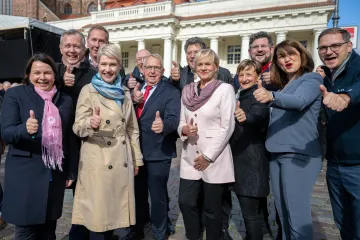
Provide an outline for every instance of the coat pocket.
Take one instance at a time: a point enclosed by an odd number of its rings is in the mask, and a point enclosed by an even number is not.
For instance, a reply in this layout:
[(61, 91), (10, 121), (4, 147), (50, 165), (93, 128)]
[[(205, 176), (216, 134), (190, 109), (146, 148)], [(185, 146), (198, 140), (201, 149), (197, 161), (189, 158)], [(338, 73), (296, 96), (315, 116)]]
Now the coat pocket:
[(11, 148), (10, 153), (13, 156), (29, 157), (31, 156), (31, 152), (18, 149), (14, 148)]
[(219, 130), (220, 129), (209, 129), (205, 131), (205, 137), (208, 138), (212, 138), (216, 136)]

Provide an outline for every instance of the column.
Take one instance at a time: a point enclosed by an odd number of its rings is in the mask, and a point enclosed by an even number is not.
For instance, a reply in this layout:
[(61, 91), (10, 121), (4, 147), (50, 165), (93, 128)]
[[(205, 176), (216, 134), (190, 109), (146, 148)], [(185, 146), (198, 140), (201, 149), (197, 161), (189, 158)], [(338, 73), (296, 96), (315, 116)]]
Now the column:
[(169, 37), (164, 39), (164, 53), (163, 60), (165, 72), (164, 71), (164, 76), (169, 77), (170, 75), (172, 64), (172, 39)]
[(187, 66), (186, 53), (184, 48), (185, 48), (186, 41), (187, 40), (183, 39), (181, 41), (181, 60), (180, 65), (183, 67)]
[(138, 51), (144, 49), (145, 49), (145, 43), (144, 39), (139, 39), (138, 41), (137, 39), (138, 45)]
[(122, 42), (118, 41), (118, 45), (120, 49), (121, 52), (121, 43)]
[(217, 55), (218, 53), (218, 37), (211, 37), (210, 40), (210, 47)]
[(319, 56), (318, 51), (318, 38), (320, 34), (324, 29), (314, 29), (314, 33), (313, 48), (313, 52), (312, 54), (314, 62), (315, 67), (314, 72), (318, 66), (323, 64)]
[(178, 47), (177, 40), (174, 40), (173, 43), (173, 47), (172, 45), (173, 50), (172, 51), (172, 61), (176, 61), (177, 63), (178, 59)]
[(249, 46), (250, 34), (244, 34), (239, 36), (241, 36), (242, 43), (241, 44), (241, 61), (245, 59), (248, 59), (249, 58), (249, 54), (248, 52)]
[(275, 32), (276, 36), (276, 44), (278, 44), (287, 39), (286, 38), (287, 31), (283, 31), (281, 32)]

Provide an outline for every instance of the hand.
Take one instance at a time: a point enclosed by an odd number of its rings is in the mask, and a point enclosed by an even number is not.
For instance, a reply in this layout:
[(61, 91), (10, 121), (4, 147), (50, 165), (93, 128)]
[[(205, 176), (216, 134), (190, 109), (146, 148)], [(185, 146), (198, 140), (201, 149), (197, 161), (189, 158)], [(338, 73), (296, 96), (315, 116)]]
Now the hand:
[(133, 91), (133, 101), (136, 103), (140, 103), (144, 102), (144, 98), (143, 93), (139, 90), (140, 84), (141, 83), (137, 83)]
[(240, 101), (237, 101), (235, 113), (234, 114), (237, 120), (237, 121), (241, 123), (246, 121), (246, 115), (244, 111), (240, 108)]
[(268, 91), (264, 88), (262, 86), (262, 81), (260, 80), (258, 80), (258, 89), (254, 91), (254, 93), (253, 94), (257, 101), (261, 103), (268, 103), (272, 101), (273, 101), (273, 97), (272, 92)]
[(100, 109), (99, 107), (95, 107), (95, 111), (94, 111), (93, 115), (90, 120), (90, 124), (91, 128), (95, 130), (99, 128), (100, 126), (101, 120), (100, 113)]
[(172, 62), (173, 67), (171, 69), (171, 76), (172, 80), (177, 81), (179, 81), (180, 77), (180, 69), (177, 62), (173, 61)]
[(194, 161), (195, 162), (193, 167), (197, 170), (200, 171), (204, 171), (210, 164), (210, 162), (206, 160), (203, 156), (204, 155), (199, 155), (201, 156), (196, 157)]
[(30, 116), (27, 120), (26, 125), (27, 132), (31, 135), (35, 134), (36, 132), (37, 134), (38, 128), (38, 120), (35, 118), (35, 114), (33, 110), (30, 110)]
[(74, 181), (75, 180), (66, 180), (66, 185), (65, 183), (66, 188), (70, 187)]
[(330, 92), (329, 93), (324, 85), (320, 85), (320, 89), (322, 93), (323, 99), (323, 104), (329, 108), (335, 111), (340, 112), (347, 108), (349, 103), (350, 103), (350, 97), (346, 94), (337, 94)]
[(127, 87), (131, 89), (134, 89), (137, 83), (136, 79), (133, 77), (132, 73), (128, 74), (130, 75), (130, 78), (129, 78)]
[(197, 135), (198, 129), (197, 124), (194, 125), (193, 123), (193, 119), (191, 119), (189, 124), (185, 125), (182, 129), (183, 136), (184, 135), (189, 136), (195, 136)]
[(261, 74), (262, 80), (266, 83), (264, 84), (268, 85), (272, 83), (270, 77), (270, 72), (265, 72)]
[(325, 77), (325, 73), (320, 64), (316, 69), (316, 72), (320, 74), (322, 77), (323, 79)]
[(139, 172), (139, 167), (134, 167), (134, 176), (137, 176)]
[(75, 75), (73, 74), (72, 73), (72, 68), (69, 66), (66, 67), (66, 73), (65, 71), (64, 76), (63, 78), (65, 86), (70, 87), (74, 86), (75, 79)]
[(160, 116), (159, 110), (158, 112), (157, 110), (155, 119), (152, 124), (152, 129), (151, 127), (152, 131), (153, 131), (158, 134), (162, 133), (163, 129), (163, 122)]

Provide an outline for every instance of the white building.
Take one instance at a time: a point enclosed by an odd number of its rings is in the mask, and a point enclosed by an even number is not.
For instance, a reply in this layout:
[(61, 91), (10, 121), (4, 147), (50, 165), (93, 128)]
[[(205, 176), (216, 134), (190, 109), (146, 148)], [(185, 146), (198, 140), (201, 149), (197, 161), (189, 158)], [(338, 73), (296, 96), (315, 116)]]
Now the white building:
[(171, 1), (166, 1), (158, 3), (93, 12), (88, 17), (52, 22), (48, 23), (63, 29), (83, 29), (85, 36), (92, 24), (101, 24), (110, 31), (110, 42), (120, 44), (123, 54), (123, 64), (126, 72), (131, 72), (135, 65), (135, 53), (139, 50), (145, 48), (152, 52), (161, 54), (164, 59), (165, 75), (169, 76), (172, 60), (180, 62), (182, 66), (187, 65), (183, 48), (186, 40), (191, 37), (196, 36), (203, 38), (209, 47), (219, 54), (221, 66), (227, 68), (233, 73), (242, 59), (248, 58), (249, 34), (259, 31), (267, 31), (272, 35), (276, 44), (286, 39), (295, 39), (301, 41), (313, 55), (316, 67), (321, 63), (317, 53), (317, 39), (321, 31), (326, 28), (335, 6), (332, 0), (208, 0), (210, 1), (188, 3), (176, 5)]

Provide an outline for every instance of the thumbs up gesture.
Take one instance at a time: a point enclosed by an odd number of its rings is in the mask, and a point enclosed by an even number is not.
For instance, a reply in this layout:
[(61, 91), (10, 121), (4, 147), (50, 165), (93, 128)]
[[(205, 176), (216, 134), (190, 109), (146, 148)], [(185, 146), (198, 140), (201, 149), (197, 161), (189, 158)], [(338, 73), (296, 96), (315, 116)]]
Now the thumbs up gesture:
[(75, 75), (73, 73), (72, 75), (72, 70), (73, 70), (71, 66), (67, 66), (66, 69), (66, 73), (65, 71), (64, 76), (63, 78), (65, 86), (70, 87), (74, 86), (75, 79)]
[(35, 114), (33, 110), (30, 110), (30, 115), (26, 122), (26, 126), (27, 132), (31, 135), (35, 134), (36, 132), (37, 134), (38, 128), (38, 121), (35, 117)]
[(265, 89), (262, 85), (262, 81), (260, 80), (259, 79), (257, 83), (258, 87), (257, 90), (255, 90), (253, 94), (257, 101), (261, 103), (268, 103), (273, 101), (274, 100), (272, 92)]
[(246, 115), (244, 111), (240, 108), (240, 101), (237, 101), (235, 112), (234, 114), (236, 118), (238, 121), (239, 122), (241, 123), (246, 121)]
[(94, 112), (93, 110), (93, 115), (90, 120), (90, 125), (92, 129), (97, 130), (100, 126), (101, 120), (100, 113), (100, 109), (99, 107), (95, 107)]
[(127, 86), (129, 89), (134, 89), (137, 83), (136, 79), (134, 78), (132, 73), (130, 73), (129, 76), (129, 78)]
[(174, 61), (172, 61), (173, 68), (172, 66), (171, 71), (171, 76), (172, 80), (177, 81), (179, 81), (180, 77), (180, 69), (178, 63)]
[(137, 83), (133, 91), (133, 101), (136, 103), (140, 103), (144, 102), (144, 98), (143, 93), (139, 90), (140, 84), (141, 83)]
[(160, 116), (160, 112), (158, 110), (156, 113), (155, 120), (153, 122), (151, 130), (155, 132), (155, 133), (159, 134), (163, 132), (163, 122)]
[(341, 112), (342, 111), (349, 106), (347, 105), (349, 104), (351, 99), (350, 99), (349, 95), (345, 94), (337, 94), (330, 92), (329, 93), (324, 85), (320, 85), (320, 89), (322, 93), (323, 99), (323, 104), (329, 108), (335, 111)]
[(190, 136), (196, 136), (198, 131), (198, 127), (196, 123), (195, 124), (194, 126), (193, 119), (191, 119), (189, 123), (183, 127), (182, 131), (183, 135)]

